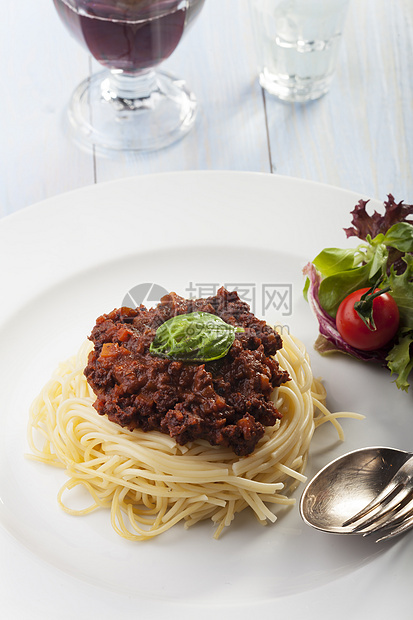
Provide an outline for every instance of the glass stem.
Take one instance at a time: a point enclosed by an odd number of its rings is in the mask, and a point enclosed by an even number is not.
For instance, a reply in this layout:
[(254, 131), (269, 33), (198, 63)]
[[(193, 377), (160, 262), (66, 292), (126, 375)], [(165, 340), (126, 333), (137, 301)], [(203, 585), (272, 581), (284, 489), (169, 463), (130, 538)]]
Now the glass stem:
[(122, 71), (116, 70), (111, 70), (107, 78), (102, 83), (102, 95), (104, 99), (108, 101), (121, 100), (124, 102), (131, 102), (149, 98), (156, 88), (156, 74), (153, 70), (137, 74), (127, 74)]

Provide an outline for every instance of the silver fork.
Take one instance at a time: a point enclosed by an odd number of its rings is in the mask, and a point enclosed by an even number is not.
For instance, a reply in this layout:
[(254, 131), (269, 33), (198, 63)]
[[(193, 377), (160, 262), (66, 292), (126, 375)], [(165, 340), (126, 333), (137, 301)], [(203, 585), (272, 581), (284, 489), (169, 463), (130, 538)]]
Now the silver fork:
[(354, 526), (353, 531), (366, 535), (380, 531), (390, 530), (390, 532), (380, 539), (389, 538), (405, 531), (413, 526), (413, 456), (411, 456), (397, 471), (385, 488), (366, 506), (351, 518), (343, 523), (343, 527)]
[[(393, 524), (390, 528), (390, 532), (380, 537), (375, 541), (378, 542), (394, 537), (407, 531), (413, 527), (413, 516), (410, 517), (403, 520), (399, 525)], [(387, 528), (382, 528), (382, 532), (383, 530), (387, 531)]]

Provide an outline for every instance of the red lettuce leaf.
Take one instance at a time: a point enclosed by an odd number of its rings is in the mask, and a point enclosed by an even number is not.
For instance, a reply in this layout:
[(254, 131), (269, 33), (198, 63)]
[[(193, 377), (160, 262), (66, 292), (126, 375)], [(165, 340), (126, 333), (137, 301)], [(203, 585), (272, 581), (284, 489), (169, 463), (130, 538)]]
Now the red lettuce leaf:
[(403, 221), (413, 225), (413, 219), (407, 219), (409, 215), (413, 214), (413, 205), (407, 205), (402, 202), (396, 203), (392, 194), (388, 194), (388, 201), (384, 202), (385, 211), (384, 215), (379, 214), (378, 212), (374, 211), (373, 215), (369, 215), (365, 209), (369, 201), (360, 200), (352, 212), (353, 217), (352, 222), (353, 226), (344, 230), (347, 237), (355, 236), (362, 240), (366, 240), (368, 234), (373, 238), (381, 233), (384, 234), (395, 224)]

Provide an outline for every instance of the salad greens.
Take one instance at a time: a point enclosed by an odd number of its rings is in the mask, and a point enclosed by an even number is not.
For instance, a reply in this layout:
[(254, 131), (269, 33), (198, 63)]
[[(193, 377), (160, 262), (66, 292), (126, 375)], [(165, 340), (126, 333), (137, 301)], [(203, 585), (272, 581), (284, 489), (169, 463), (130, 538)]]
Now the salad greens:
[(214, 314), (199, 311), (175, 316), (161, 324), (157, 330), (153, 341), (150, 346), (150, 352), (155, 355), (168, 358), (174, 360), (204, 362), (220, 359), (227, 354), (235, 339), (235, 332), (245, 332), (243, 328), (230, 325)]
[[(413, 220), (407, 217), (413, 213), (413, 205), (406, 205), (402, 202), (397, 204), (390, 193), (384, 205), (385, 209), (384, 215), (374, 212), (372, 216), (368, 214), (366, 208), (368, 201), (360, 200), (353, 211), (352, 227), (344, 229), (348, 238), (354, 236), (363, 241), (355, 248), (326, 248), (321, 252), (303, 269), (307, 277), (304, 289), (304, 295), (314, 310), (319, 323), (320, 335), (316, 342), (316, 349), (322, 353), (342, 351), (362, 360), (379, 362), (388, 367), (392, 374), (397, 374), (396, 383), (400, 389), (407, 391), (409, 386), (408, 378), (413, 368)], [(400, 313), (400, 323), (396, 338), (387, 346), (377, 351), (361, 351), (347, 344), (336, 329), (335, 318), (340, 303), (352, 292), (366, 287), (386, 289), (396, 302)]]

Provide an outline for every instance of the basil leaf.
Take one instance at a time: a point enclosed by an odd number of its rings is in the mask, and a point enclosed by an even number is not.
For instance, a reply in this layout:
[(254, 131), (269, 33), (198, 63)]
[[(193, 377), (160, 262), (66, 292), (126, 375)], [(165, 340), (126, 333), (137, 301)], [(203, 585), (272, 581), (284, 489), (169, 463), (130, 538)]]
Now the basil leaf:
[(313, 261), (313, 263), (320, 272), (326, 277), (333, 275), (339, 272), (348, 270), (354, 268), (355, 256), (358, 250), (354, 249), (326, 248), (322, 252), (321, 251)]
[(383, 243), (388, 246), (395, 248), (401, 252), (413, 252), (413, 225), (406, 222), (399, 222), (391, 227), (384, 236)]
[(243, 328), (230, 325), (217, 316), (206, 312), (194, 312), (175, 316), (163, 323), (157, 330), (153, 341), (150, 346), (150, 352), (155, 355), (175, 360), (204, 362), (219, 359), (226, 355), (234, 342), (236, 332), (244, 332)]

